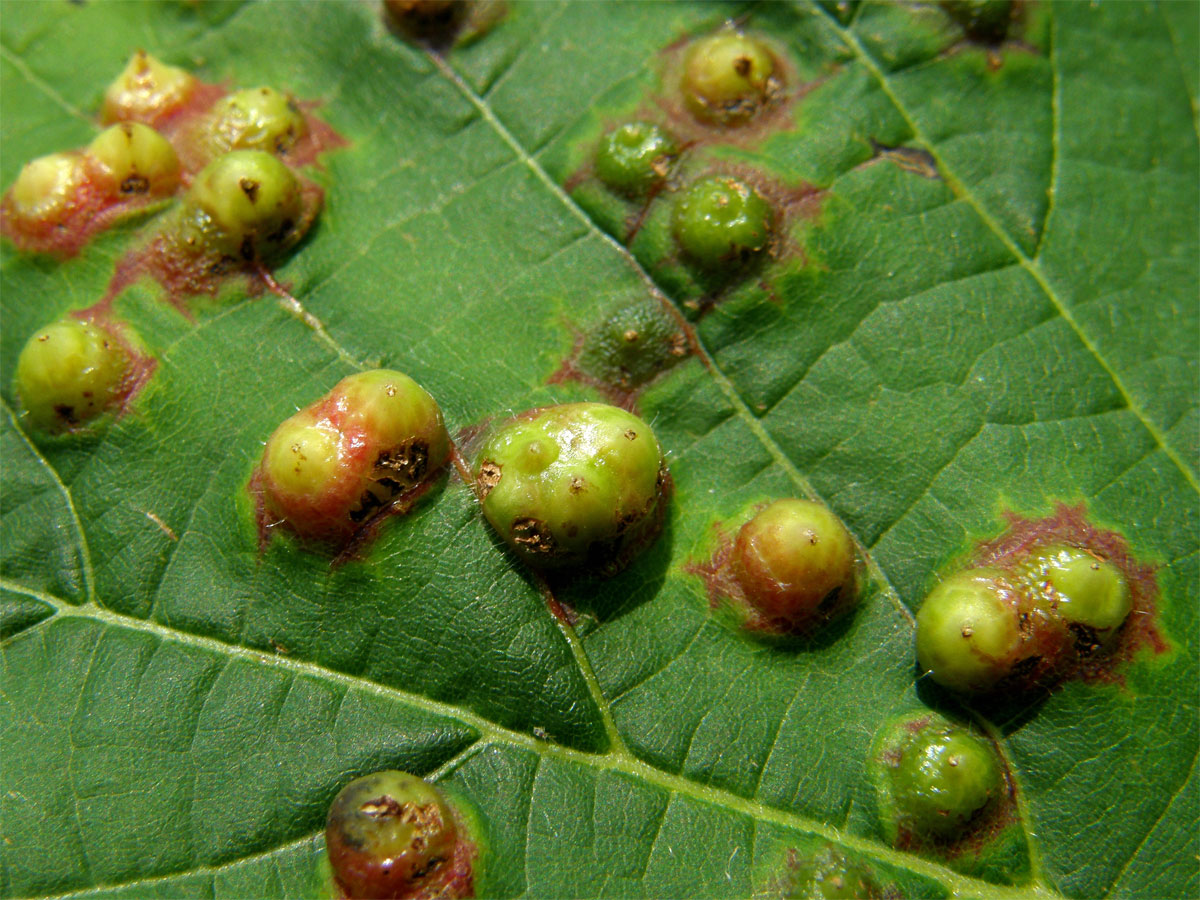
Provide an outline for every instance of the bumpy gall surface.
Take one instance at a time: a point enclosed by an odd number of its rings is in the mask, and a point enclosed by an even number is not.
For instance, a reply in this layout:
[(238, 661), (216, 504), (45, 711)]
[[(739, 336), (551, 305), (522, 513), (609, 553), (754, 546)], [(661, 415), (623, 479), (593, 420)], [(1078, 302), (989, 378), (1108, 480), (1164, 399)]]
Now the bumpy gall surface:
[(714, 269), (737, 266), (749, 260), (766, 248), (772, 237), (774, 214), (768, 201), (752, 187), (735, 178), (727, 176), (711, 176), (695, 182), (679, 198), (673, 211), (672, 228), (675, 238), (686, 255), (705, 268)]
[(350, 376), (339, 382), (327, 396), (282, 422), (268, 441), (259, 467), (264, 514), (304, 538), (320, 542), (341, 543), (353, 536), (372, 515), (420, 486), (444, 467), (449, 457), (449, 441), (440, 410), (433, 398), (410, 378), (392, 370), (374, 370)]
[(473, 864), (478, 856), (465, 823), (438, 788), (410, 774), (397, 771), (384, 771), (358, 778), (345, 786), (330, 805), (325, 834), (328, 857), (337, 888), (347, 900), (423, 900), (474, 897)]
[(594, 164), (596, 173), (600, 180), (615, 191), (632, 196), (641, 196), (664, 182), (679, 151), (677, 143), (663, 128), (650, 122), (636, 121), (623, 124), (614, 129), (603, 138), (597, 150)]
[(916, 647), (919, 667), (942, 686), (963, 692), (987, 691), (1008, 675), (1022, 656), (1023, 638), (1021, 633), (1019, 599), (1016, 589), (997, 569), (973, 569), (954, 574), (942, 581), (924, 600), (916, 618)]
[(257, 87), (236, 92), (218, 101), (212, 109), (206, 137), (218, 154), (237, 150), (259, 150), (277, 154), (287, 154), (308, 131), (305, 117), (292, 98), (270, 87)]
[(789, 855), (785, 874), (780, 885), (780, 896), (786, 900), (876, 900), (882, 896), (880, 889), (869, 871), (863, 867), (851, 863), (833, 845), (827, 845), (811, 857), (803, 858), (793, 851)]
[(179, 184), (180, 164), (172, 145), (153, 128), (138, 122), (127, 123), (123, 122), (110, 127), (97, 136), (87, 148), (87, 154), (96, 162), (111, 186), (113, 193), (124, 196), (143, 194), (163, 195), (172, 193)]
[(36, 158), (23, 167), (12, 187), (9, 194), (12, 214), (20, 221), (30, 222), (61, 218), (75, 202), (76, 193), (87, 177), (84, 160), (80, 153), (62, 152)]
[(800, 499), (783, 499), (771, 503), (738, 530), (731, 560), (732, 572), (754, 614), (756, 626), (783, 633), (795, 633), (825, 619), (851, 601), (855, 592), (856, 555), (853, 540), (840, 520), (822, 504)]
[(685, 58), (681, 89), (688, 107), (696, 117), (704, 121), (724, 125), (736, 125), (750, 119), (779, 93), (781, 86), (776, 73), (776, 62), (765, 44), (732, 28), (727, 28), (717, 33), (697, 41), (690, 47)]
[(482, 446), (474, 472), (488, 521), (521, 557), (537, 569), (582, 566), (608, 574), (621, 568), (658, 534), (664, 509), (667, 477), (663, 453), (649, 426), (635, 415), (617, 407), (596, 403), (574, 403), (529, 411), (500, 425)]
[(132, 367), (131, 358), (114, 337), (101, 327), (68, 317), (39, 330), (27, 342), (18, 359), (16, 382), (21, 404), (29, 420), (37, 427), (54, 432), (76, 429), (112, 408), (124, 394)]
[(294, 173), (274, 156), (263, 151), (243, 150), (229, 153), (213, 161), (199, 173), (185, 197), (179, 238), (191, 252), (225, 256), (248, 261), (276, 255), (300, 239), (299, 228), (306, 216), (300, 183)]
[(988, 744), (965, 729), (949, 725), (930, 725), (911, 734), (909, 740), (899, 748), (899, 756), (890, 764), (889, 775), (899, 828), (925, 839), (952, 839), (961, 835), (973, 819), (998, 802), (1005, 789), (1005, 781), (994, 751)]
[(198, 84), (197, 80), (185, 70), (164, 64), (154, 57), (140, 50), (132, 56), (124, 70), (106, 89), (102, 111), (102, 121), (106, 124), (118, 122), (140, 122), (153, 125), (169, 117), (185, 105)]
[(578, 367), (586, 375), (623, 391), (630, 391), (646, 383), (687, 356), (690, 351), (689, 343), (679, 324), (654, 303), (634, 303), (620, 308), (591, 329), (584, 335), (578, 358)]

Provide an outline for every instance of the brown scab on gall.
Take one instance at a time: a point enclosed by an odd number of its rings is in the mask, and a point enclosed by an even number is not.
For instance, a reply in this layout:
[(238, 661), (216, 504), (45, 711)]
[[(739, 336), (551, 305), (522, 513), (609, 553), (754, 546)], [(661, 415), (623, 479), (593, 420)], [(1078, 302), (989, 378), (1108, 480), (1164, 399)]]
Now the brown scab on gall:
[(496, 463), (492, 461), (486, 461), (481, 464), (478, 479), (479, 494), (481, 500), (486, 498), (500, 481), (502, 476), (502, 471), (500, 466)]
[[(386, 479), (390, 476), (397, 476), (401, 479), (410, 483), (418, 482), (426, 473), (429, 455), (429, 447), (427, 442), (416, 440), (381, 453), (374, 464), (379, 478)], [(389, 388), (390, 396), (394, 396), (394, 388)]]
[(553, 536), (543, 521), (533, 518), (518, 518), (513, 521), (511, 528), (514, 543), (519, 545), (528, 552), (543, 556), (553, 556), (557, 550)]

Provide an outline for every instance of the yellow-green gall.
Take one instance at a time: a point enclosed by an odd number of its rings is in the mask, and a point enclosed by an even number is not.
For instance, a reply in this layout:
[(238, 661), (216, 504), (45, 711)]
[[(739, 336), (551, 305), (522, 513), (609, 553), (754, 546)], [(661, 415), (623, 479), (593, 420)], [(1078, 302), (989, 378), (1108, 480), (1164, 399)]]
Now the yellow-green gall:
[(18, 357), (16, 385), (21, 404), (28, 419), (37, 427), (51, 431), (73, 430), (109, 410), (123, 394), (131, 368), (130, 356), (115, 338), (102, 327), (72, 318), (66, 318), (37, 331), (28, 341)]
[(304, 116), (292, 98), (270, 87), (257, 87), (236, 92), (218, 101), (212, 110), (208, 138), (215, 150), (222, 153), (234, 150), (260, 150), (277, 154), (286, 154), (308, 131)]
[(1037, 585), (1055, 604), (1058, 615), (1068, 622), (1086, 626), (1102, 637), (1111, 636), (1122, 625), (1132, 609), (1132, 597), (1129, 585), (1123, 573), (1113, 563), (1083, 549), (1066, 545), (1054, 545), (1040, 552), (1033, 563)]
[(164, 118), (185, 104), (197, 84), (196, 79), (183, 69), (165, 64), (143, 50), (138, 50), (132, 56), (123, 72), (105, 90), (102, 119), (105, 124), (123, 121), (137, 121), (151, 124)]
[(952, 575), (936, 586), (924, 600), (916, 618), (916, 649), (919, 667), (944, 687), (961, 692), (982, 692), (990, 689), (1010, 673), (1020, 660), (1023, 641), (1019, 621), (1018, 597), (1015, 589), (1003, 573), (992, 569), (970, 569)]
[(172, 193), (179, 183), (180, 164), (174, 149), (169, 141), (151, 127), (138, 122), (123, 122), (111, 126), (96, 137), (87, 148), (87, 153), (99, 166), (120, 195), (165, 194)]
[(185, 197), (182, 222), (182, 238), (193, 250), (248, 260), (264, 258), (280, 251), (299, 239), (298, 228), (304, 217), (303, 200), (299, 182), (295, 174), (274, 156), (262, 151), (234, 151), (213, 161), (199, 173)]
[(481, 448), (475, 470), (485, 517), (516, 553), (536, 568), (579, 567), (610, 573), (622, 567), (657, 535), (665, 501), (666, 471), (662, 450), (648, 424), (623, 409), (599, 403), (574, 403), (528, 411), (509, 420), (494, 431)]
[(43, 221), (59, 218), (72, 207), (76, 199), (76, 193), (87, 178), (82, 156), (78, 153), (62, 152), (36, 158), (23, 167), (10, 191), (11, 210), (18, 219), (26, 221)]
[(736, 125), (750, 119), (778, 93), (781, 86), (774, 57), (764, 43), (733, 28), (726, 28), (692, 44), (685, 57), (681, 89), (689, 109), (700, 119), (722, 125)]

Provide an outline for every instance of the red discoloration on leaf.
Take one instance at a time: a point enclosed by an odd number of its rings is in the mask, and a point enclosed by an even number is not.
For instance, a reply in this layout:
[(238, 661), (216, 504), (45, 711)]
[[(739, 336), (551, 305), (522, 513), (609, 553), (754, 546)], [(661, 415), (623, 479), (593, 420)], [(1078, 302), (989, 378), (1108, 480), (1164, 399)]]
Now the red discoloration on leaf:
[(0, 232), (22, 251), (48, 254), (64, 260), (73, 257), (98, 233), (129, 216), (163, 202), (162, 195), (142, 194), (124, 194), (96, 162), (84, 154), (79, 155), (83, 176), (63, 210), (56, 215), (33, 219), (21, 216), (15, 212), (10, 190), (0, 201)]
[(705, 584), (711, 608), (715, 610), (732, 599), (745, 608), (745, 612), (749, 616), (747, 629), (754, 630), (764, 624), (756, 621), (757, 616), (745, 598), (741, 587), (733, 573), (731, 562), (736, 537), (727, 532), (721, 522), (712, 524), (713, 536), (716, 542), (716, 548), (708, 559), (700, 561), (690, 560), (683, 565), (683, 571), (701, 578)]
[[(215, 298), (231, 279), (243, 278), (248, 296), (259, 296), (265, 288), (262, 279), (255, 277), (262, 261), (208, 253), (183, 246), (171, 231), (173, 221), (168, 219), (162, 228), (143, 245), (127, 251), (118, 261), (104, 299), (98, 305), (108, 304), (124, 290), (144, 277), (157, 282), (163, 290), (167, 301), (184, 315), (191, 318), (187, 302), (189, 298), (202, 297)], [(300, 179), (302, 202), (306, 219), (312, 222), (323, 202), (323, 190), (316, 185)]]
[(286, 154), (282, 155), (282, 159), (293, 167), (311, 166), (322, 167), (319, 158), (321, 154), (349, 146), (351, 142), (323, 120), (313, 115), (313, 111), (323, 105), (317, 101), (298, 101), (297, 105), (305, 117), (307, 131)]
[(1038, 518), (1028, 518), (1013, 512), (1003, 513), (1010, 526), (1002, 535), (980, 544), (970, 557), (969, 565), (1013, 569), (1027, 562), (1041, 549), (1054, 544), (1066, 544), (1085, 549), (1112, 563), (1124, 576), (1130, 588), (1132, 609), (1112, 650), (1069, 661), (1062, 677), (1079, 677), (1090, 681), (1123, 682), (1115, 667), (1129, 662), (1139, 653), (1147, 649), (1157, 655), (1167, 652), (1171, 645), (1158, 627), (1159, 588), (1156, 575), (1158, 566), (1136, 559), (1124, 536), (1115, 531), (1099, 528), (1088, 520), (1086, 504), (1081, 503), (1074, 505), (1058, 502), (1052, 514)]

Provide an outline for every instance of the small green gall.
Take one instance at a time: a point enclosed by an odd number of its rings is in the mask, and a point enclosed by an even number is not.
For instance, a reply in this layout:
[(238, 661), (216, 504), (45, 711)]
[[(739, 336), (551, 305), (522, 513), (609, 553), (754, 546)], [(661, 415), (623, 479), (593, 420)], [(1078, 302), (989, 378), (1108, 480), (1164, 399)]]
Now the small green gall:
[(942, 6), (947, 12), (963, 29), (967, 36), (973, 40), (988, 44), (999, 44), (1004, 41), (1013, 15), (1014, 7), (1012, 0), (943, 0)]
[(180, 168), (179, 160), (170, 142), (152, 128), (139, 122), (122, 122), (109, 127), (92, 141), (86, 152), (100, 167), (119, 195), (170, 194), (178, 187)]
[(900, 749), (899, 758), (891, 767), (889, 773), (899, 827), (923, 839), (950, 839), (961, 835), (976, 817), (998, 802), (1005, 789), (1005, 780), (993, 749), (986, 743), (965, 729), (949, 725), (930, 725), (916, 732)]
[(981, 692), (989, 690), (1010, 673), (1019, 660), (1023, 642), (1019, 621), (1018, 599), (1013, 588), (1001, 572), (989, 569), (971, 569), (954, 574), (943, 581), (926, 597), (916, 617), (916, 649), (919, 667), (941, 685), (959, 692)]
[(199, 252), (212, 253), (247, 260), (267, 258), (299, 240), (298, 225), (305, 219), (300, 183), (294, 173), (274, 156), (263, 151), (244, 150), (231, 152), (213, 161), (198, 174), (184, 200), (182, 237), (186, 245)]
[(494, 431), (479, 452), (475, 473), (485, 517), (516, 553), (535, 568), (584, 567), (610, 574), (618, 570), (659, 534), (668, 478), (662, 451), (650, 427), (638, 417), (618, 407), (597, 403), (573, 403), (533, 410), (509, 420)]
[(685, 101), (694, 115), (705, 121), (723, 125), (741, 124), (755, 115), (780, 91), (781, 85), (776, 73), (776, 61), (765, 44), (732, 28), (725, 29), (697, 41), (688, 50), (685, 59), (681, 87)]
[(183, 69), (167, 65), (139, 49), (131, 58), (123, 72), (109, 85), (105, 92), (101, 120), (106, 124), (125, 121), (135, 121), (154, 125), (185, 105), (197, 84), (196, 79)]
[(771, 240), (774, 214), (771, 206), (754, 188), (735, 178), (724, 176), (712, 176), (700, 180), (691, 185), (678, 200), (674, 209), (672, 223), (673, 233), (681, 248), (690, 258), (705, 268), (714, 269), (740, 265), (764, 250)]
[(454, 900), (475, 896), (476, 866), (480, 853), (471, 838), (471, 824), (449, 801), (439, 788), (403, 771), (383, 771), (357, 778), (344, 787), (331, 804), (326, 822), (325, 839), (329, 863), (337, 889), (344, 900)]
[(381, 369), (350, 375), (337, 384), (329, 394), (281, 423), (267, 442), (260, 465), (261, 484), (265, 511), (303, 538), (332, 544), (351, 538), (369, 517), (405, 494), (416, 489), (444, 467), (449, 457), (449, 440), (440, 410), (432, 397), (413, 380), (396, 371)]
[(690, 351), (688, 340), (678, 323), (665, 313), (658, 302), (639, 302), (620, 307), (584, 335), (578, 358), (579, 368), (586, 374), (616, 388), (627, 391), (632, 390), (646, 383), (687, 356)]
[(1086, 626), (1099, 634), (1112, 636), (1125, 621), (1132, 609), (1132, 597), (1129, 585), (1123, 573), (1113, 564), (1077, 547), (1057, 544), (1039, 553), (1035, 565), (1039, 584), (1055, 600), (1058, 615), (1070, 623)]
[(632, 196), (641, 196), (664, 182), (679, 151), (677, 143), (658, 125), (642, 121), (635, 121), (618, 126), (603, 138), (597, 150), (594, 164), (596, 173), (600, 180), (615, 191)]
[(17, 393), (30, 421), (38, 427), (53, 432), (73, 430), (109, 410), (122, 397), (133, 361), (114, 337), (101, 327), (72, 318), (65, 318), (34, 333), (18, 356), (16, 381)]
[(783, 900), (876, 900), (883, 895), (869, 870), (849, 862), (844, 855), (831, 845), (827, 845), (811, 857), (802, 859), (795, 851), (791, 851), (786, 870), (780, 884), (780, 895)]
[(807, 500), (781, 499), (770, 504), (741, 527), (735, 540), (731, 562), (732, 572), (755, 616), (757, 626), (783, 633), (798, 632), (843, 610), (856, 593), (856, 553), (853, 540), (841, 521), (824, 505)]
[(12, 212), (21, 221), (33, 222), (60, 218), (76, 203), (76, 193), (85, 182), (86, 174), (82, 156), (78, 153), (62, 152), (36, 158), (23, 167), (11, 189), (10, 196)]
[(260, 87), (238, 91), (220, 100), (213, 107), (208, 138), (217, 152), (224, 153), (234, 150), (259, 150), (277, 154), (287, 154), (308, 131), (305, 117), (291, 97), (269, 87)]

